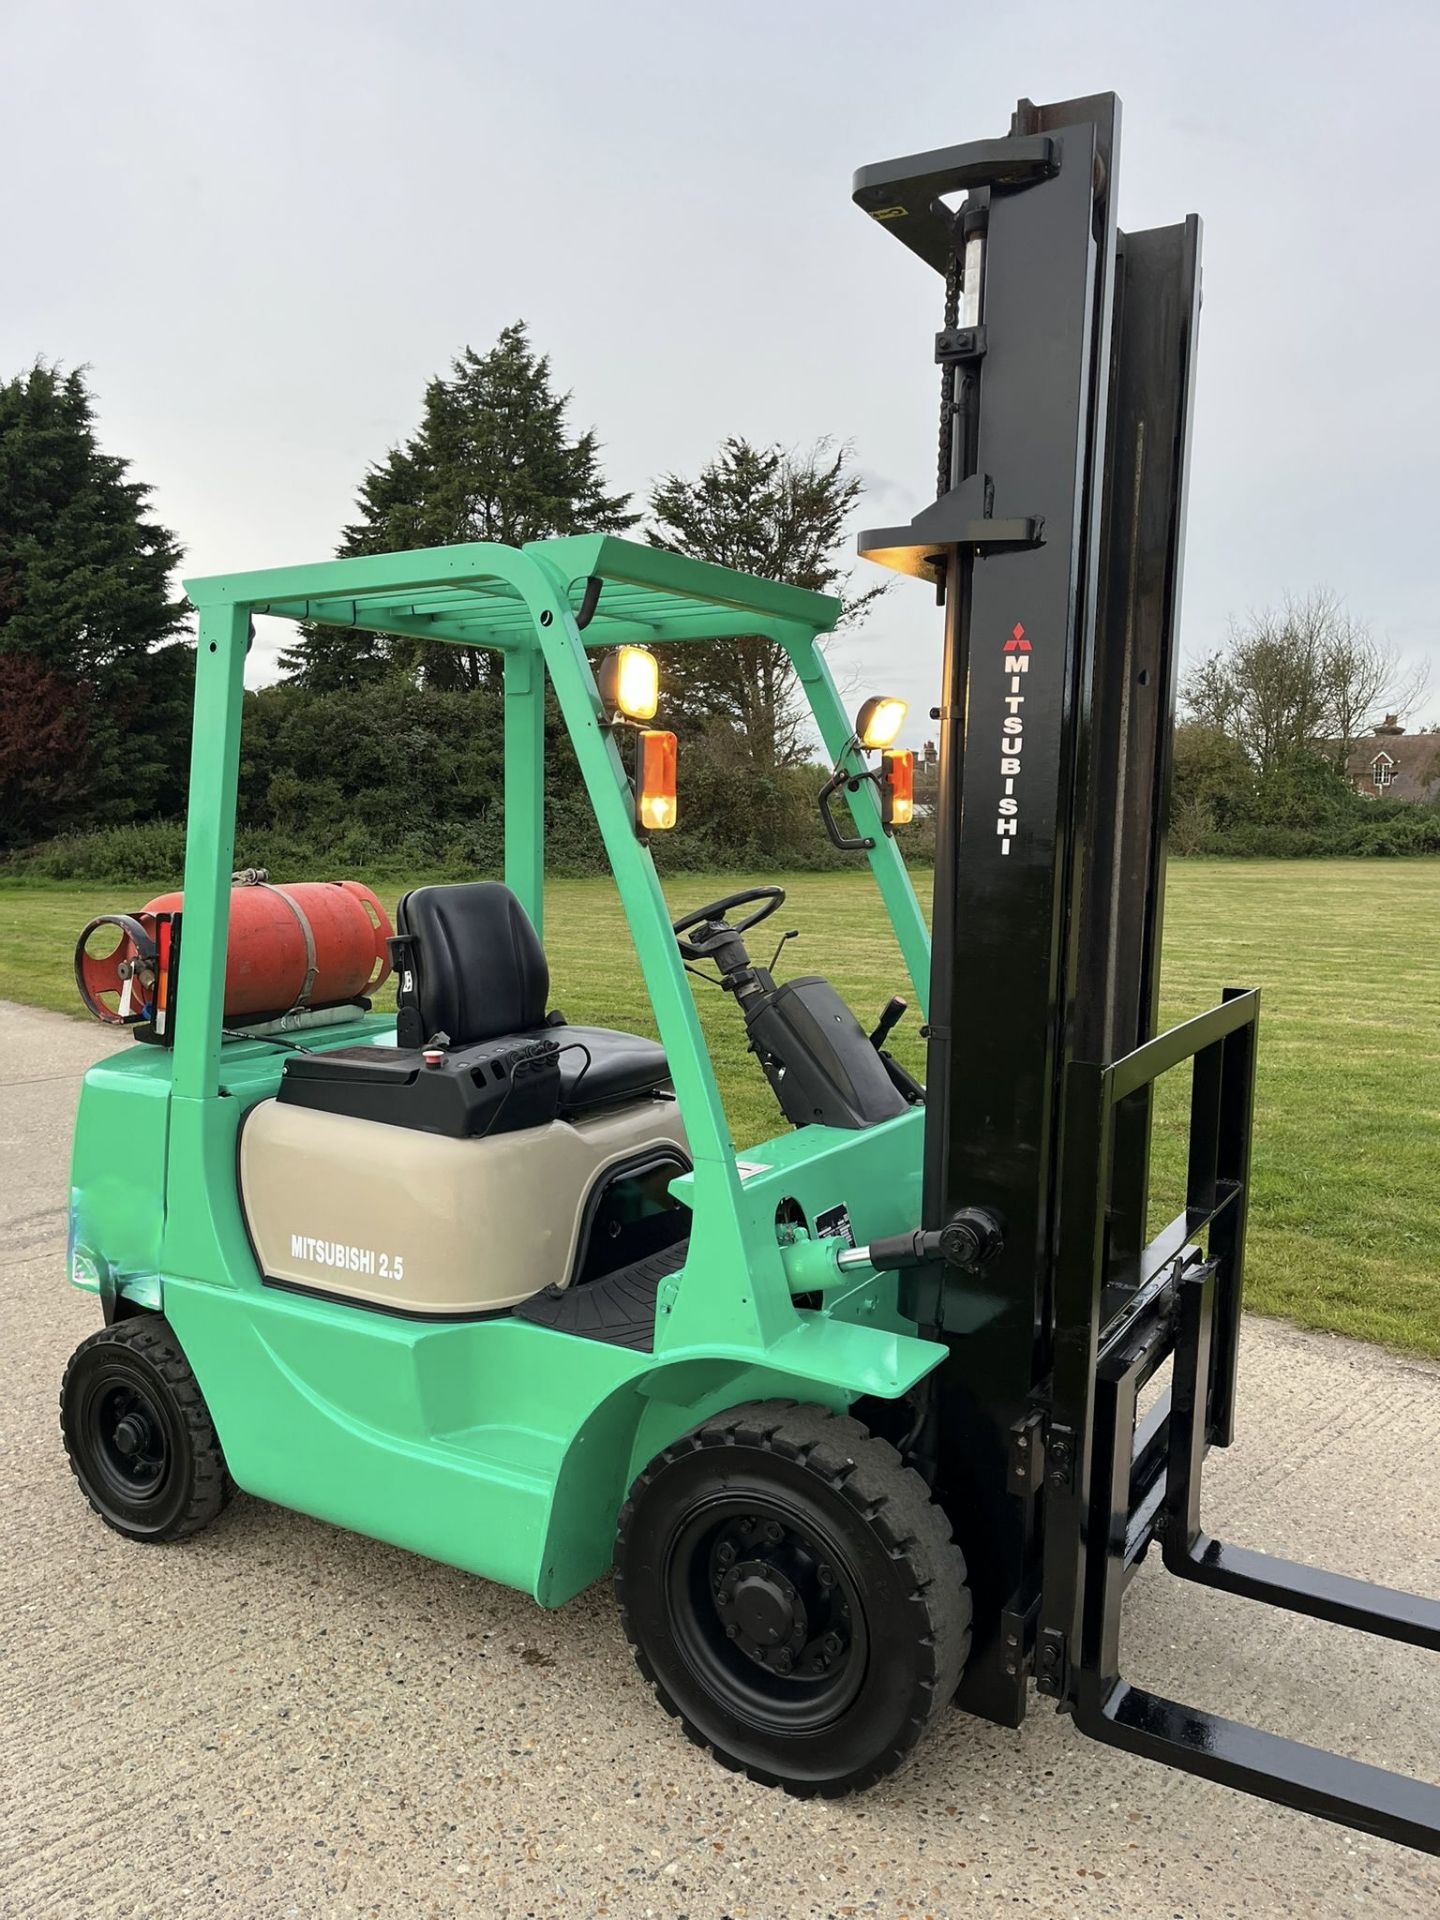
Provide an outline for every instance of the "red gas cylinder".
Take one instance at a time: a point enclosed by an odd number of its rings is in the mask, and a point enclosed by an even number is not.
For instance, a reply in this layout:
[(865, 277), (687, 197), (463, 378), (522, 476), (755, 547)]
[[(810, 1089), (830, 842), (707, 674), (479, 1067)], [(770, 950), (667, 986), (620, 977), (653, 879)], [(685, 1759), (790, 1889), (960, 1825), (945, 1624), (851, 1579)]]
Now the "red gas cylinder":
[[(231, 890), (224, 1002), (225, 1019), (236, 1020), (336, 1005), (373, 994), (390, 973), (387, 944), (392, 928), (378, 899), (368, 887), (353, 881), (278, 886), (247, 874)], [(125, 1023), (141, 1017), (141, 1001), (150, 995), (124, 987), (137, 958), (137, 939), (113, 916), (86, 929), (76, 953), (77, 982), (88, 1008), (104, 1021)], [(177, 891), (155, 897), (129, 919), (153, 939), (157, 915), (183, 911), (183, 894)], [(87, 938), (103, 924), (118, 926), (119, 938), (112, 952), (92, 953)]]

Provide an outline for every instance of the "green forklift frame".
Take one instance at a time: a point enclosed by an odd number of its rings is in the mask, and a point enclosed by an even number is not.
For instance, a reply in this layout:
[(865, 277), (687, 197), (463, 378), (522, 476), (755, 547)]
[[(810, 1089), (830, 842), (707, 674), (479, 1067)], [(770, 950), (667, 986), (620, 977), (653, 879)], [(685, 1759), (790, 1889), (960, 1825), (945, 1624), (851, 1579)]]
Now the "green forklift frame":
[[(204, 1388), (232, 1477), (246, 1491), (505, 1583), (558, 1606), (608, 1569), (617, 1515), (634, 1475), (664, 1446), (718, 1409), (783, 1395), (840, 1411), (862, 1397), (899, 1398), (946, 1356), (898, 1310), (898, 1276), (837, 1258), (842, 1242), (776, 1223), (847, 1208), (857, 1243), (911, 1229), (921, 1210), (923, 1108), (858, 1132), (810, 1125), (751, 1147), (739, 1164), (652, 856), (635, 824), (634, 793), (585, 648), (764, 635), (787, 649), (830, 757), (862, 773), (852, 731), (819, 645), (842, 611), (838, 600), (602, 535), (505, 545), (472, 544), (185, 582), (199, 615), (181, 980), (173, 1049), (137, 1046), (91, 1069), (76, 1131), (70, 1276), (116, 1311), (162, 1308)], [(256, 614), (496, 649), (504, 656), (504, 876), (539, 929), (543, 921), (544, 687), (553, 686), (609, 858), (668, 1060), (694, 1167), (672, 1189), (693, 1214), (686, 1265), (660, 1288), (652, 1353), (639, 1353), (507, 1317), (475, 1321), (416, 1319), (266, 1286), (245, 1228), (236, 1175), (241, 1117), (278, 1087), (284, 1051), (275, 1042), (221, 1034), (245, 663)], [(918, 1005), (929, 997), (930, 938), (897, 845), (882, 826), (874, 783), (861, 780), (849, 800)], [(374, 1014), (305, 1036), (315, 1049), (393, 1039), (394, 1015)]]

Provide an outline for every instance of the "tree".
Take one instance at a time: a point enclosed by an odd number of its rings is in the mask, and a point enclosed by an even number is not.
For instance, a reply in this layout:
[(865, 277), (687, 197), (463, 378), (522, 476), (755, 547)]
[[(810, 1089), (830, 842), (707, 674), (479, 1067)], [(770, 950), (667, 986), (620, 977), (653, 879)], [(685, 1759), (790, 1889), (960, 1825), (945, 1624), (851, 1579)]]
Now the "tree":
[[(607, 493), (593, 428), (571, 439), (566, 424), (571, 395), (554, 391), (549, 357), (535, 352), (523, 321), (504, 328), (492, 350), (481, 356), (468, 347), (425, 390), (421, 422), (414, 435), (366, 472), (359, 489), (359, 519), (345, 528), (338, 552), (342, 557), (474, 541), (513, 544), (557, 535), (622, 531), (636, 524), (626, 494)], [(345, 691), (371, 684), (394, 667), (420, 674), (431, 687), (486, 685), (491, 666), (483, 650), (435, 647), (399, 639), (383, 641), (344, 628), (307, 628), (281, 661), (288, 675), (319, 691)]]
[(1188, 721), (1174, 729), (1172, 807), (1174, 818), (1184, 818), (1207, 831), (1226, 830), (1244, 820), (1252, 809), (1257, 777), (1243, 748), (1218, 726)]
[(1382, 711), (1407, 712), (1424, 695), (1424, 670), (1406, 676), (1393, 649), (1378, 642), (1330, 591), (1322, 589), (1232, 624), (1227, 646), (1201, 661), (1189, 674), (1182, 693), (1188, 719), (1231, 736), (1241, 744), (1258, 773), (1265, 776), (1295, 753), (1325, 750), (1341, 768), (1351, 747)]
[[(149, 515), (150, 488), (130, 478), (127, 461), (99, 450), (85, 374), (37, 364), (0, 386), (0, 663), (5, 664), (3, 730), (8, 746), (7, 793), (25, 792), (23, 832), (32, 837), (51, 832), (103, 796), (108, 820), (127, 820), (175, 803), (184, 784), (186, 695), (194, 665), (188, 641), (180, 642), (189, 608), (171, 589), (181, 550), (173, 535)], [(43, 735), (62, 756), (58, 780), (43, 776), (33, 758)]]
[(1368, 810), (1366, 803), (1350, 788), (1341, 771), (1329, 757), (1306, 749), (1296, 749), (1275, 763), (1256, 783), (1255, 817), (1265, 825), (1314, 832), (1341, 825)]
[(74, 684), (44, 670), (36, 660), (21, 653), (0, 654), (0, 852), (24, 845), (68, 823), (81, 782), (88, 773), (88, 717), (76, 701)]
[(1320, 645), (1321, 686), (1327, 702), (1329, 726), (1337, 769), (1343, 771), (1351, 749), (1385, 713), (1409, 714), (1424, 697), (1428, 680), (1423, 664), (1406, 672), (1393, 647), (1376, 641), (1370, 630), (1336, 603)]
[[(656, 546), (774, 580), (825, 592), (845, 587), (850, 576), (838, 557), (845, 524), (863, 492), (863, 483), (850, 467), (850, 449), (821, 441), (803, 455), (731, 436), (694, 481), (670, 472), (652, 486), (649, 504), (656, 521), (648, 536)], [(721, 641), (678, 645), (666, 651), (666, 712), (695, 726), (728, 736), (716, 748), (760, 772), (792, 765), (808, 757), (802, 701), (788, 657), (777, 642), (743, 633)], [(842, 621), (856, 622), (885, 589), (881, 583), (848, 601)]]

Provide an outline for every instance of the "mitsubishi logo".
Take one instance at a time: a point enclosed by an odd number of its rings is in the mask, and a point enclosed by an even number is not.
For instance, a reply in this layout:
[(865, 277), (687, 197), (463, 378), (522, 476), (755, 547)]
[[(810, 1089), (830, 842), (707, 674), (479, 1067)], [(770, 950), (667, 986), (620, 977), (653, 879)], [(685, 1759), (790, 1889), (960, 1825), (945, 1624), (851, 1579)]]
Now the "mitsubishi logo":
[(1000, 772), (1001, 776), (1001, 795), (997, 804), (996, 830), (1002, 856), (1009, 856), (1012, 841), (1018, 832), (1020, 803), (1017, 792), (1024, 738), (1022, 712), (1025, 702), (1024, 687), (1033, 648), (1021, 623), (1017, 622), (1002, 648), (1003, 670), (1008, 683), (1008, 693), (1002, 698), (1006, 716), (1002, 724)]

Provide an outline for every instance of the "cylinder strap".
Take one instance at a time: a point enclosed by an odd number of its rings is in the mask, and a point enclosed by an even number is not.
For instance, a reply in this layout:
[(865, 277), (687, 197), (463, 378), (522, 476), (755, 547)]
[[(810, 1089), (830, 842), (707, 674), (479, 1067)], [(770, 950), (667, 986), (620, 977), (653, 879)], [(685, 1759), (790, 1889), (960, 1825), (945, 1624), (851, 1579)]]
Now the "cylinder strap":
[(274, 894), (284, 902), (293, 914), (301, 930), (305, 945), (307, 969), (300, 992), (286, 1012), (291, 1013), (306, 1009), (317, 975), (317, 956), (312, 926), (302, 906), (283, 888), (265, 881), (249, 882)]

